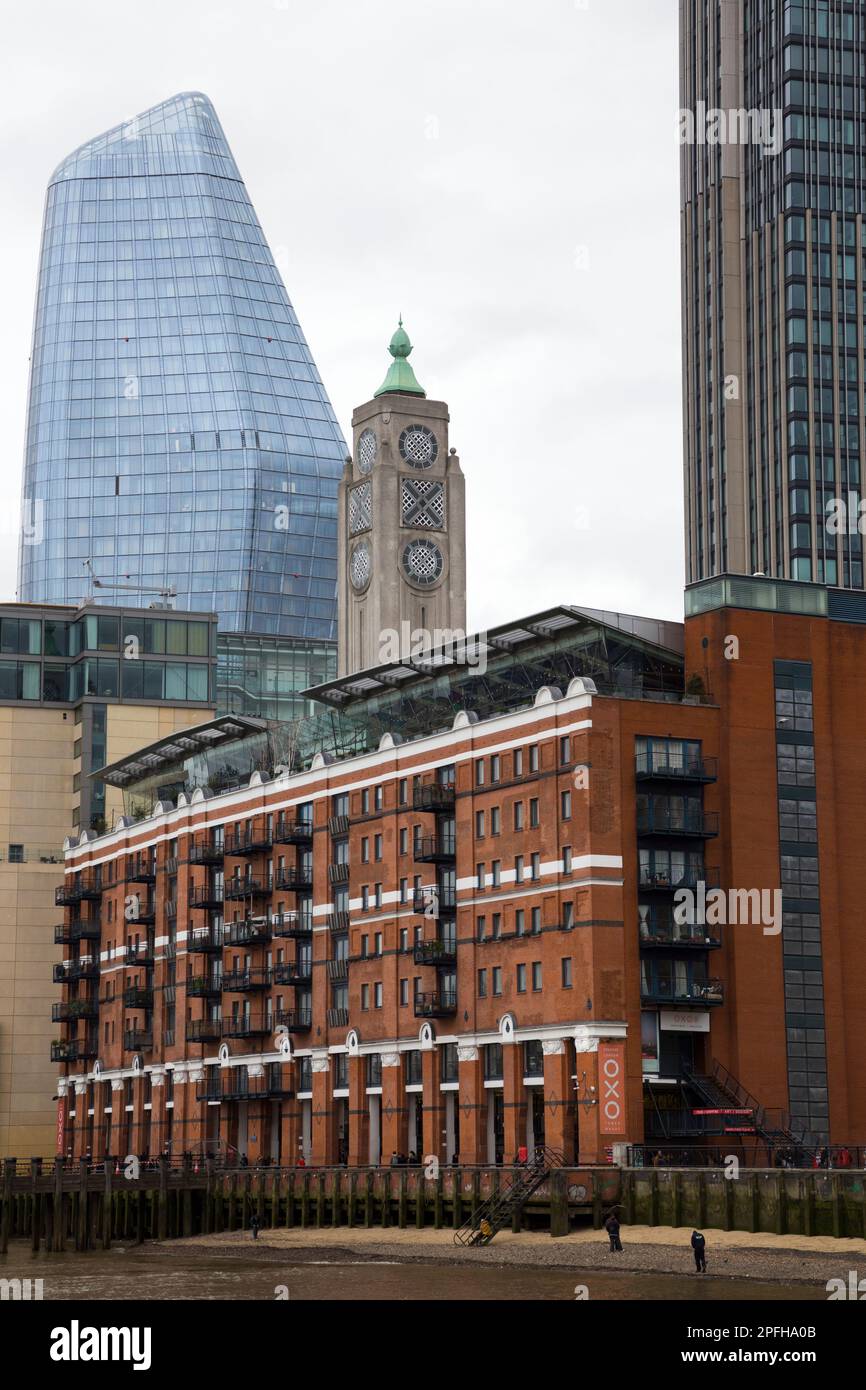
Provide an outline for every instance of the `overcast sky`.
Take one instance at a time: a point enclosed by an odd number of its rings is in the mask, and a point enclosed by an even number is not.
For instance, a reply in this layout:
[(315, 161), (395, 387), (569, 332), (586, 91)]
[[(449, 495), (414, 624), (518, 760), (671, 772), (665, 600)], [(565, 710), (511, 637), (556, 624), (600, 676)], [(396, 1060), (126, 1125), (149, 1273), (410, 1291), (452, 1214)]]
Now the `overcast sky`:
[(28, 365), (41, 221), (47, 178), (60, 159), (79, 144), (181, 90), (204, 90), (214, 104), (347, 439), (353, 406), (371, 398), (389, 363), (386, 347), (400, 310), (415, 346), (412, 362), (428, 395), (450, 402), (452, 435), (467, 481), (469, 622), (476, 629), (564, 602), (681, 618), (683, 576), (679, 300), (676, 0), (237, 0), (151, 0), (140, 6), (109, 0), (42, 0), (5, 8), (0, 91), (4, 254), (0, 256), (4, 502), (0, 533), (0, 600), (15, 596), (14, 516), (19, 505)]

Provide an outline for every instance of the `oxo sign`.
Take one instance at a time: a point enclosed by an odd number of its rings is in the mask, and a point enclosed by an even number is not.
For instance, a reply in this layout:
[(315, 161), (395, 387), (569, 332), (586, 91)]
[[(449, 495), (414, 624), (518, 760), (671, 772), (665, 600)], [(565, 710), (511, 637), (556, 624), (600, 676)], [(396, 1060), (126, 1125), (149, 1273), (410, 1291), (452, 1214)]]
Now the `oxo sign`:
[(598, 1067), (600, 1102), (600, 1133), (607, 1135), (624, 1135), (626, 1130), (625, 1113), (625, 1049), (623, 1043), (600, 1043), (598, 1050)]

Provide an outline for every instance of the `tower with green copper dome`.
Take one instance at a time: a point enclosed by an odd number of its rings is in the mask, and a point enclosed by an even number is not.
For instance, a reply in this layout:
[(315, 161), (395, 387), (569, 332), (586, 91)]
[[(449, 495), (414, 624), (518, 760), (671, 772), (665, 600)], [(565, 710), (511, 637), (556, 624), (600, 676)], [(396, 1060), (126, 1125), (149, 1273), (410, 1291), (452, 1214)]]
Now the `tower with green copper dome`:
[(465, 487), (457, 453), (449, 447), (449, 413), (447, 403), (428, 399), (408, 358), (414, 349), (401, 317), (387, 349), (392, 359), (384, 380), (368, 402), (356, 409), (353, 416), (353, 452), (344, 469), (338, 497), (338, 670), (344, 675), (418, 655), (420, 649), (461, 637), (466, 631)]

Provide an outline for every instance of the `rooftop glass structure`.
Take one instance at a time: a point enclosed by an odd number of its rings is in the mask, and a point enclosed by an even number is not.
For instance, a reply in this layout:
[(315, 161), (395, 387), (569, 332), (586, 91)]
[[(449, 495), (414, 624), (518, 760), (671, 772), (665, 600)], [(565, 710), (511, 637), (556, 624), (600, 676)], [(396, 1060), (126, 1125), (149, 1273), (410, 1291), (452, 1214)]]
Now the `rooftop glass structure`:
[(33, 341), (24, 477), (24, 526), (19, 557), (19, 597), (26, 602), (79, 603), (92, 592), (83, 561), (90, 558), (97, 578), (177, 590), (178, 608), (218, 612), (221, 630), (329, 640), (336, 636), (336, 494), (347, 446), (213, 107), (205, 95), (182, 93), (88, 142), (63, 161), (51, 177), (45, 208)]

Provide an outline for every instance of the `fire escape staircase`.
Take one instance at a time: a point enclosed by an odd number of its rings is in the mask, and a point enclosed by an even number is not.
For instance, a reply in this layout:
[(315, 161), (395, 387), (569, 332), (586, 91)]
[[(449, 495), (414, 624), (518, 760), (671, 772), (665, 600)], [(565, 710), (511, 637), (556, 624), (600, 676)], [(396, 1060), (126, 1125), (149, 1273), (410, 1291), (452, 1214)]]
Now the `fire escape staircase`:
[(730, 1072), (714, 1059), (712, 1076), (686, 1072), (684, 1077), (685, 1083), (707, 1107), (723, 1110), (736, 1108), (750, 1111), (757, 1135), (770, 1146), (792, 1145), (798, 1148), (814, 1149), (819, 1142), (818, 1137), (803, 1129), (797, 1120), (786, 1111), (769, 1109), (762, 1106)]
[(563, 1166), (563, 1156), (559, 1151), (539, 1146), (526, 1165), (516, 1170), (514, 1178), (507, 1186), (475, 1208), (467, 1222), (454, 1232), (454, 1243), (463, 1246), (482, 1246), (490, 1243), (498, 1231), (511, 1226), (515, 1215), (548, 1177), (552, 1169)]

